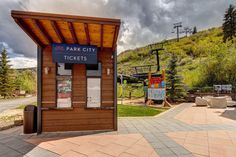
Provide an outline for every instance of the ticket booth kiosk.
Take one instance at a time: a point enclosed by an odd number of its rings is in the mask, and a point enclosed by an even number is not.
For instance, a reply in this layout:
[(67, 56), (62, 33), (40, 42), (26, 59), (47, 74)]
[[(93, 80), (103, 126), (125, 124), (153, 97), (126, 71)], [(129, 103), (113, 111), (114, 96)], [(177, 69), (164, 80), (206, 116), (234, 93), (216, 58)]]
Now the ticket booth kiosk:
[(120, 19), (114, 19), (77, 16), (43, 13), (19, 11), (12, 11), (11, 14), (15, 21), (20, 27), (38, 46), (37, 53), (37, 61), (38, 65), (37, 76), (37, 112), (37, 132), (75, 131), (94, 130), (117, 130), (117, 109), (116, 86), (116, 64), (117, 54), (116, 49), (117, 45), (117, 41), (120, 25)]

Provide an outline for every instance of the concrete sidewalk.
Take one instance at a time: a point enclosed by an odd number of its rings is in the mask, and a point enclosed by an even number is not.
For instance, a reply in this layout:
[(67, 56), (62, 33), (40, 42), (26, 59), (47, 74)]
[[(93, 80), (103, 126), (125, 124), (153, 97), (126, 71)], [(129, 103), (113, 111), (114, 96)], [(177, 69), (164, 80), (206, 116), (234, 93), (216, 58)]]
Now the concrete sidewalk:
[(123, 118), (119, 118), (118, 125), (119, 130), (115, 132), (93, 133), (89, 135), (79, 132), (53, 133), (45, 133), (38, 136), (32, 135), (21, 135), (22, 131), (22, 127), (14, 128), (0, 132), (0, 156), (8, 156), (12, 157), (17, 156), (38, 157), (47, 156), (72, 156), (81, 156), (85, 157), (90, 156), (101, 156), (110, 157), (114, 156), (141, 157), (149, 156), (172, 157), (208, 156), (235, 157), (236, 151), (236, 131), (235, 112), (235, 108), (226, 109), (212, 109), (204, 107), (193, 107), (193, 104), (186, 103), (178, 106), (157, 117)]

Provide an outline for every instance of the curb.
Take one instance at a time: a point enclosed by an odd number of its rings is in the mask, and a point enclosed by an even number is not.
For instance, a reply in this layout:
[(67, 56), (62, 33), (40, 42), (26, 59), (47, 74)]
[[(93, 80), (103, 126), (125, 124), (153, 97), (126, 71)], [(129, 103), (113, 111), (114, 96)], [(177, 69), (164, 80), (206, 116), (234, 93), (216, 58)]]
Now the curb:
[(23, 124), (16, 123), (13, 121), (14, 122), (10, 122), (4, 126), (2, 126), (0, 127), (0, 131), (6, 130), (11, 128), (23, 125)]

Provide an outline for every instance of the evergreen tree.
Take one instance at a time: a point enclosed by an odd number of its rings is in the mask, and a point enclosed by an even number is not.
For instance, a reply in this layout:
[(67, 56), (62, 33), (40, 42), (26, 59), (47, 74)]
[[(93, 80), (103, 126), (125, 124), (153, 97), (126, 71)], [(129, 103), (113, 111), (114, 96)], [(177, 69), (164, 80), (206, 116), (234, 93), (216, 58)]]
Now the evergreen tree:
[(182, 100), (184, 97), (186, 93), (185, 94), (184, 84), (182, 82), (182, 77), (178, 75), (177, 66), (177, 64), (178, 60), (177, 55), (172, 53), (171, 55), (171, 59), (169, 61), (168, 68), (166, 72), (167, 91), (167, 97), (172, 101)]
[(4, 97), (4, 99), (7, 97), (12, 95), (13, 93), (13, 83), (11, 75), (11, 66), (9, 64), (10, 61), (8, 59), (7, 52), (5, 48), (4, 47), (1, 53), (0, 60), (0, 95)]
[(197, 27), (195, 26), (194, 25), (192, 34), (196, 34), (197, 32)]
[(226, 42), (227, 40), (231, 40), (233, 44), (233, 39), (236, 35), (236, 11), (234, 6), (232, 5), (230, 5), (228, 9), (226, 11), (224, 16), (223, 31), (223, 36), (224, 34), (223, 41)]

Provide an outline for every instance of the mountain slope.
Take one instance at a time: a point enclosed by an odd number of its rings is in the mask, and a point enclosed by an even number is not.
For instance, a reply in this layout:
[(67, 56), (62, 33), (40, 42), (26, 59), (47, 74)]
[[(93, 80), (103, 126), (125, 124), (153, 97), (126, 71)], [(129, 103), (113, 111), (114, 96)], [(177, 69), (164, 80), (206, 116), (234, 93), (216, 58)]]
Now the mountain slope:
[[(236, 59), (236, 55), (235, 44), (231, 44), (231, 42), (223, 43), (223, 35), (222, 28), (220, 27), (199, 32), (189, 37), (184, 37), (180, 39), (180, 42), (178, 42), (174, 39), (155, 44), (149, 45), (132, 50), (128, 50), (121, 53), (118, 57), (118, 73), (132, 74), (131, 66), (135, 66), (151, 64), (156, 64), (155, 55), (149, 55), (149, 50), (162, 47), (162, 43), (165, 50), (160, 52), (159, 59), (160, 57), (160, 65), (163, 67), (167, 67), (168, 62), (170, 53), (177, 53), (179, 60), (179, 72), (182, 76), (186, 85), (190, 87), (199, 86), (212, 86), (212, 84), (221, 83), (226, 83), (236, 84), (236, 70), (229, 72), (230, 69), (236, 69), (236, 65), (234, 65), (234, 59)], [(216, 65), (222, 62), (227, 63), (227, 68), (224, 63), (219, 67)], [(227, 75), (223, 79), (223, 75)], [(210, 70), (211, 73), (207, 72)]]

